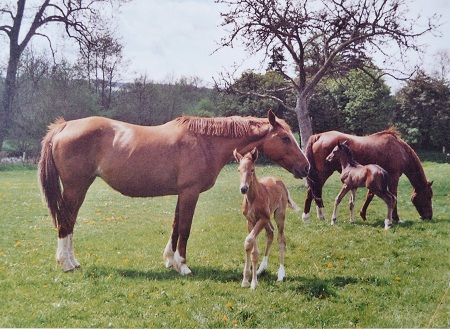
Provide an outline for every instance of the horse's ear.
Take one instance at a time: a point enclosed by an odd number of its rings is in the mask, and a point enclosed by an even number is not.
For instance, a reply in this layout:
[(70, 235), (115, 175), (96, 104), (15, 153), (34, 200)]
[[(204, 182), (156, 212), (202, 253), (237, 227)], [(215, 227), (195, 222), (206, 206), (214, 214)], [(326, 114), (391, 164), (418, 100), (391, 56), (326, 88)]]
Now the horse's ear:
[(432, 182), (428, 182), (428, 186), (431, 187), (432, 186), (434, 181), (430, 181)]
[(258, 151), (256, 147), (251, 151), (252, 159), (252, 161), (255, 162), (256, 162), (256, 161), (258, 158)]
[(233, 155), (238, 163), (240, 162), (243, 157), (240, 153), (237, 152), (237, 149), (234, 149), (233, 154)]
[(272, 126), (275, 126), (276, 122), (276, 117), (272, 110), (269, 110), (268, 113), (268, 117), (269, 121)]

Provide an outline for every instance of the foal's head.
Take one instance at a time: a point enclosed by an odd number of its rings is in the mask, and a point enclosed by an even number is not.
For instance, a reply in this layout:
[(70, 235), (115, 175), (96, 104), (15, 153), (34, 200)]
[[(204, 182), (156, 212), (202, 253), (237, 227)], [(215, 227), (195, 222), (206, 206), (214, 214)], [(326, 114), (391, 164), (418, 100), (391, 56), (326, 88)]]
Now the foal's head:
[(239, 153), (238, 153), (236, 149), (232, 152), (235, 158), (239, 165), (238, 167), (238, 171), (240, 175), (240, 190), (242, 194), (246, 194), (248, 191), (251, 183), (255, 176), (255, 163), (258, 157), (258, 151), (255, 147), (252, 151), (247, 153), (243, 156)]
[(351, 150), (347, 141), (343, 141), (345, 142), (338, 142), (337, 144), (331, 152), (326, 158), (326, 162), (330, 162), (336, 159), (339, 161), (343, 160), (345, 163), (351, 165), (349, 166), (354, 166), (358, 164), (354, 158), (352, 150)]

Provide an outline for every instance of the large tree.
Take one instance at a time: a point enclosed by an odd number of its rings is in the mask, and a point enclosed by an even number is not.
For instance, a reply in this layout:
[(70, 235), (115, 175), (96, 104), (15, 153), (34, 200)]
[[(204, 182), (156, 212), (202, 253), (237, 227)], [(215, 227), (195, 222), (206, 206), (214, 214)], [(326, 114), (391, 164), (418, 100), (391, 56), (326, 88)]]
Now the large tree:
[[(405, 0), (316, 0), (216, 0), (217, 3), (227, 4), (228, 12), (222, 13), (223, 25), (230, 33), (219, 42), (223, 48), (242, 42), (249, 54), (264, 53), (264, 61), (270, 61), (271, 69), (275, 67), (285, 78), (288, 86), (293, 89), (296, 96), (294, 104), (287, 104), (269, 92), (259, 95), (277, 100), (290, 110), (296, 112), (303, 147), (312, 132), (312, 125), (308, 111), (308, 104), (315, 87), (325, 75), (355, 67), (363, 68), (369, 61), (364, 60), (376, 53), (389, 59), (391, 54), (387, 52), (388, 47), (395, 47), (401, 57), (410, 50), (419, 52), (418, 37), (436, 28), (437, 17), (430, 18), (424, 27), (418, 24), (419, 17), (411, 18), (408, 14), (408, 7)], [(232, 88), (234, 76), (225, 73), (218, 84), (220, 88)]]
[(426, 75), (423, 71), (419, 71), (409, 83), (398, 91), (395, 97), (397, 106), (396, 116), (395, 118), (396, 126), (402, 133), (405, 140), (409, 143), (423, 150), (434, 150), (438, 151), (445, 147), (447, 151), (450, 147), (450, 135), (447, 130), (450, 125), (450, 82), (445, 80), (431, 77)]
[(82, 40), (90, 40), (91, 33), (95, 32), (99, 19), (107, 13), (115, 13), (114, 9), (108, 7), (114, 4), (119, 5), (130, 0), (43, 0), (37, 1), (17, 0), (15, 4), (13, 0), (2, 0), (0, 7), (0, 32), (6, 34), (9, 44), (9, 54), (3, 91), (2, 100), (0, 107), (0, 148), (11, 124), (13, 103), (16, 91), (16, 77), (21, 56), (33, 37), (37, 36), (45, 38), (51, 43), (50, 37), (45, 28), (49, 25), (58, 23), (64, 27), (68, 36), (82, 42)]

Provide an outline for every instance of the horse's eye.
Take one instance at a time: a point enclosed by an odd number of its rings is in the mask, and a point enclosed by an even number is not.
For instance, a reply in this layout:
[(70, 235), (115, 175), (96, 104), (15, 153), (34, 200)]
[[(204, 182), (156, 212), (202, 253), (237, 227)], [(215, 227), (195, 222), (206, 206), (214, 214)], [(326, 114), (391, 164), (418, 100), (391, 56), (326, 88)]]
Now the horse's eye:
[(282, 137), (282, 142), (286, 144), (290, 144), (291, 142), (290, 138), (286, 136)]

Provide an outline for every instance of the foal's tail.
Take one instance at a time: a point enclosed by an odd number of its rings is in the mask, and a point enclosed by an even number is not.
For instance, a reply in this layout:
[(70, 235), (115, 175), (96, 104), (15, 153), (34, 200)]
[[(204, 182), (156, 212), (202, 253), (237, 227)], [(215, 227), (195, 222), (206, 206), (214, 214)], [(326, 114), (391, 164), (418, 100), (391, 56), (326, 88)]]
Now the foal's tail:
[(288, 194), (288, 206), (294, 210), (296, 212), (298, 212), (300, 209), (292, 199), (290, 195), (289, 191), (287, 192)]
[(388, 191), (389, 175), (387, 171), (382, 168), (382, 192), (384, 193)]
[(61, 217), (63, 212), (65, 212), (62, 206), (62, 192), (59, 178), (60, 178), (59, 174), (54, 162), (52, 149), (54, 136), (65, 128), (65, 121), (62, 119), (58, 119), (55, 123), (51, 124), (47, 133), (42, 142), (41, 156), (38, 168), (38, 177), (43, 197), (51, 214), (52, 222), (55, 227), (58, 227), (58, 222)]

